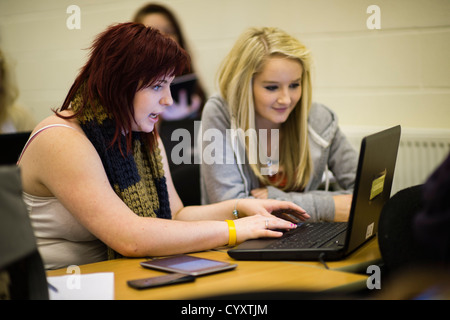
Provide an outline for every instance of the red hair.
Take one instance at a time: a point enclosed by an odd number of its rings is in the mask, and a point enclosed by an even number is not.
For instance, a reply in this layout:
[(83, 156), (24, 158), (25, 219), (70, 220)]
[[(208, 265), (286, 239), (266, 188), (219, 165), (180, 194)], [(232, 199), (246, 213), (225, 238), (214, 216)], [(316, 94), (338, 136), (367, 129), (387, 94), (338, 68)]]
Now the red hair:
[[(81, 70), (70, 89), (60, 110), (67, 110), (76, 93), (83, 85), (85, 89), (81, 93), (84, 105), (71, 116), (66, 118), (76, 118), (88, 104), (95, 109), (94, 101), (98, 101), (107, 112), (113, 115), (116, 125), (116, 130), (112, 144), (117, 142), (119, 135), (123, 132), (127, 132), (127, 153), (131, 148), (131, 137), (132, 133), (131, 126), (134, 119), (134, 109), (133, 102), (135, 94), (139, 90), (152, 85), (159, 79), (166, 76), (176, 76), (181, 74), (190, 63), (189, 55), (175, 41), (163, 35), (156, 29), (144, 26), (143, 24), (129, 22), (111, 26), (97, 37), (93, 43), (88, 61)], [(150, 143), (154, 142), (154, 134), (150, 133), (146, 135)], [(57, 113), (59, 117), (64, 117)]]

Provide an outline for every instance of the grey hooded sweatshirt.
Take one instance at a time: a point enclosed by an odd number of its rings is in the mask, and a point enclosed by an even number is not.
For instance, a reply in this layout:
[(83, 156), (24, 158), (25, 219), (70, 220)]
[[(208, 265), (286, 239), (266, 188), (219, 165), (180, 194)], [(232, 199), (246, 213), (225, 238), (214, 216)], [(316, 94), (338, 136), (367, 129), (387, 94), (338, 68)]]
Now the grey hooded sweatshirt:
[[(313, 103), (311, 107), (308, 119), (308, 132), (311, 155), (313, 163), (313, 171), (308, 184), (302, 192), (286, 192), (268, 185), (268, 198), (291, 201), (304, 208), (311, 217), (310, 221), (332, 221), (334, 217), (334, 203), (332, 196), (338, 194), (351, 193), (354, 187), (358, 155), (338, 126), (337, 115), (323, 104)], [(242, 144), (238, 147), (240, 141), (231, 134), (234, 123), (231, 118), (227, 103), (221, 96), (216, 94), (207, 101), (202, 114), (201, 131), (201, 178), (202, 204), (208, 204), (230, 199), (245, 198), (252, 198), (250, 191), (261, 186), (258, 179), (251, 169), (247, 156), (242, 151)], [(332, 172), (332, 177), (339, 186), (338, 191), (328, 191), (328, 171)], [(327, 187), (323, 188), (325, 179)]]

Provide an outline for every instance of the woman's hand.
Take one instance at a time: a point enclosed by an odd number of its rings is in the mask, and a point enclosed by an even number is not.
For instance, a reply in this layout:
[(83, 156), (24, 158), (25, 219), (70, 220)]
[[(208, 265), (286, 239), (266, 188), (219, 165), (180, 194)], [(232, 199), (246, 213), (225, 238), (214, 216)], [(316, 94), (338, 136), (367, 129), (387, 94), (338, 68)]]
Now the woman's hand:
[(237, 237), (236, 241), (239, 243), (250, 239), (254, 239), (264, 237), (281, 237), (283, 234), (283, 232), (279, 230), (284, 230), (288, 231), (297, 227), (297, 225), (293, 223), (287, 221), (273, 216), (264, 216), (259, 214), (234, 220), (235, 224)]
[(268, 199), (268, 189), (265, 187), (261, 188), (258, 188), (251, 190), (250, 194), (254, 197), (258, 199)]
[(248, 216), (251, 215), (259, 215), (263, 216), (270, 217), (276, 216), (285, 220), (287, 220), (295, 224), (301, 221), (304, 221), (310, 218), (304, 209), (294, 203), (288, 201), (284, 201), (269, 199), (264, 200), (260, 199), (242, 199), (237, 202), (236, 208), (239, 212), (244, 214)]

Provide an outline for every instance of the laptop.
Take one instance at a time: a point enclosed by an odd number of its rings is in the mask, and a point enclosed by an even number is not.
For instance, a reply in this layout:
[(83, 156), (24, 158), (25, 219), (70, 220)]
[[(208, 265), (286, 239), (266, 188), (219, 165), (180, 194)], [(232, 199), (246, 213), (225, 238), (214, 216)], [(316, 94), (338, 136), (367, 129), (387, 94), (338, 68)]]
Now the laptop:
[[(344, 258), (375, 236), (378, 229), (378, 222), (381, 211), (390, 196), (401, 131), (401, 127), (399, 125), (368, 136), (362, 139), (351, 208), (348, 222), (303, 222), (295, 229), (288, 231), (280, 238), (266, 238), (249, 240), (228, 251), (229, 256), (238, 260), (310, 260), (331, 261), (340, 260)], [(306, 242), (313, 240), (315, 235), (319, 235), (317, 240), (307, 243), (300, 238), (306, 238)], [(321, 234), (321, 229), (326, 229), (325, 233)]]

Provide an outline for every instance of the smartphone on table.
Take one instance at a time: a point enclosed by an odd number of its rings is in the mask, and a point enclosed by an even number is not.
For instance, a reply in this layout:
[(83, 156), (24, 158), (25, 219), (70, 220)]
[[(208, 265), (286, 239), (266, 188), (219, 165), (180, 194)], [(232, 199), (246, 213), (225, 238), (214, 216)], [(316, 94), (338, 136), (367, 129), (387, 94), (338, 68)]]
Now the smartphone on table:
[(165, 275), (147, 278), (132, 280), (127, 281), (127, 284), (131, 287), (137, 289), (144, 289), (169, 285), (187, 282), (191, 282), (195, 280), (194, 276), (183, 274), (172, 273), (172, 274)]

